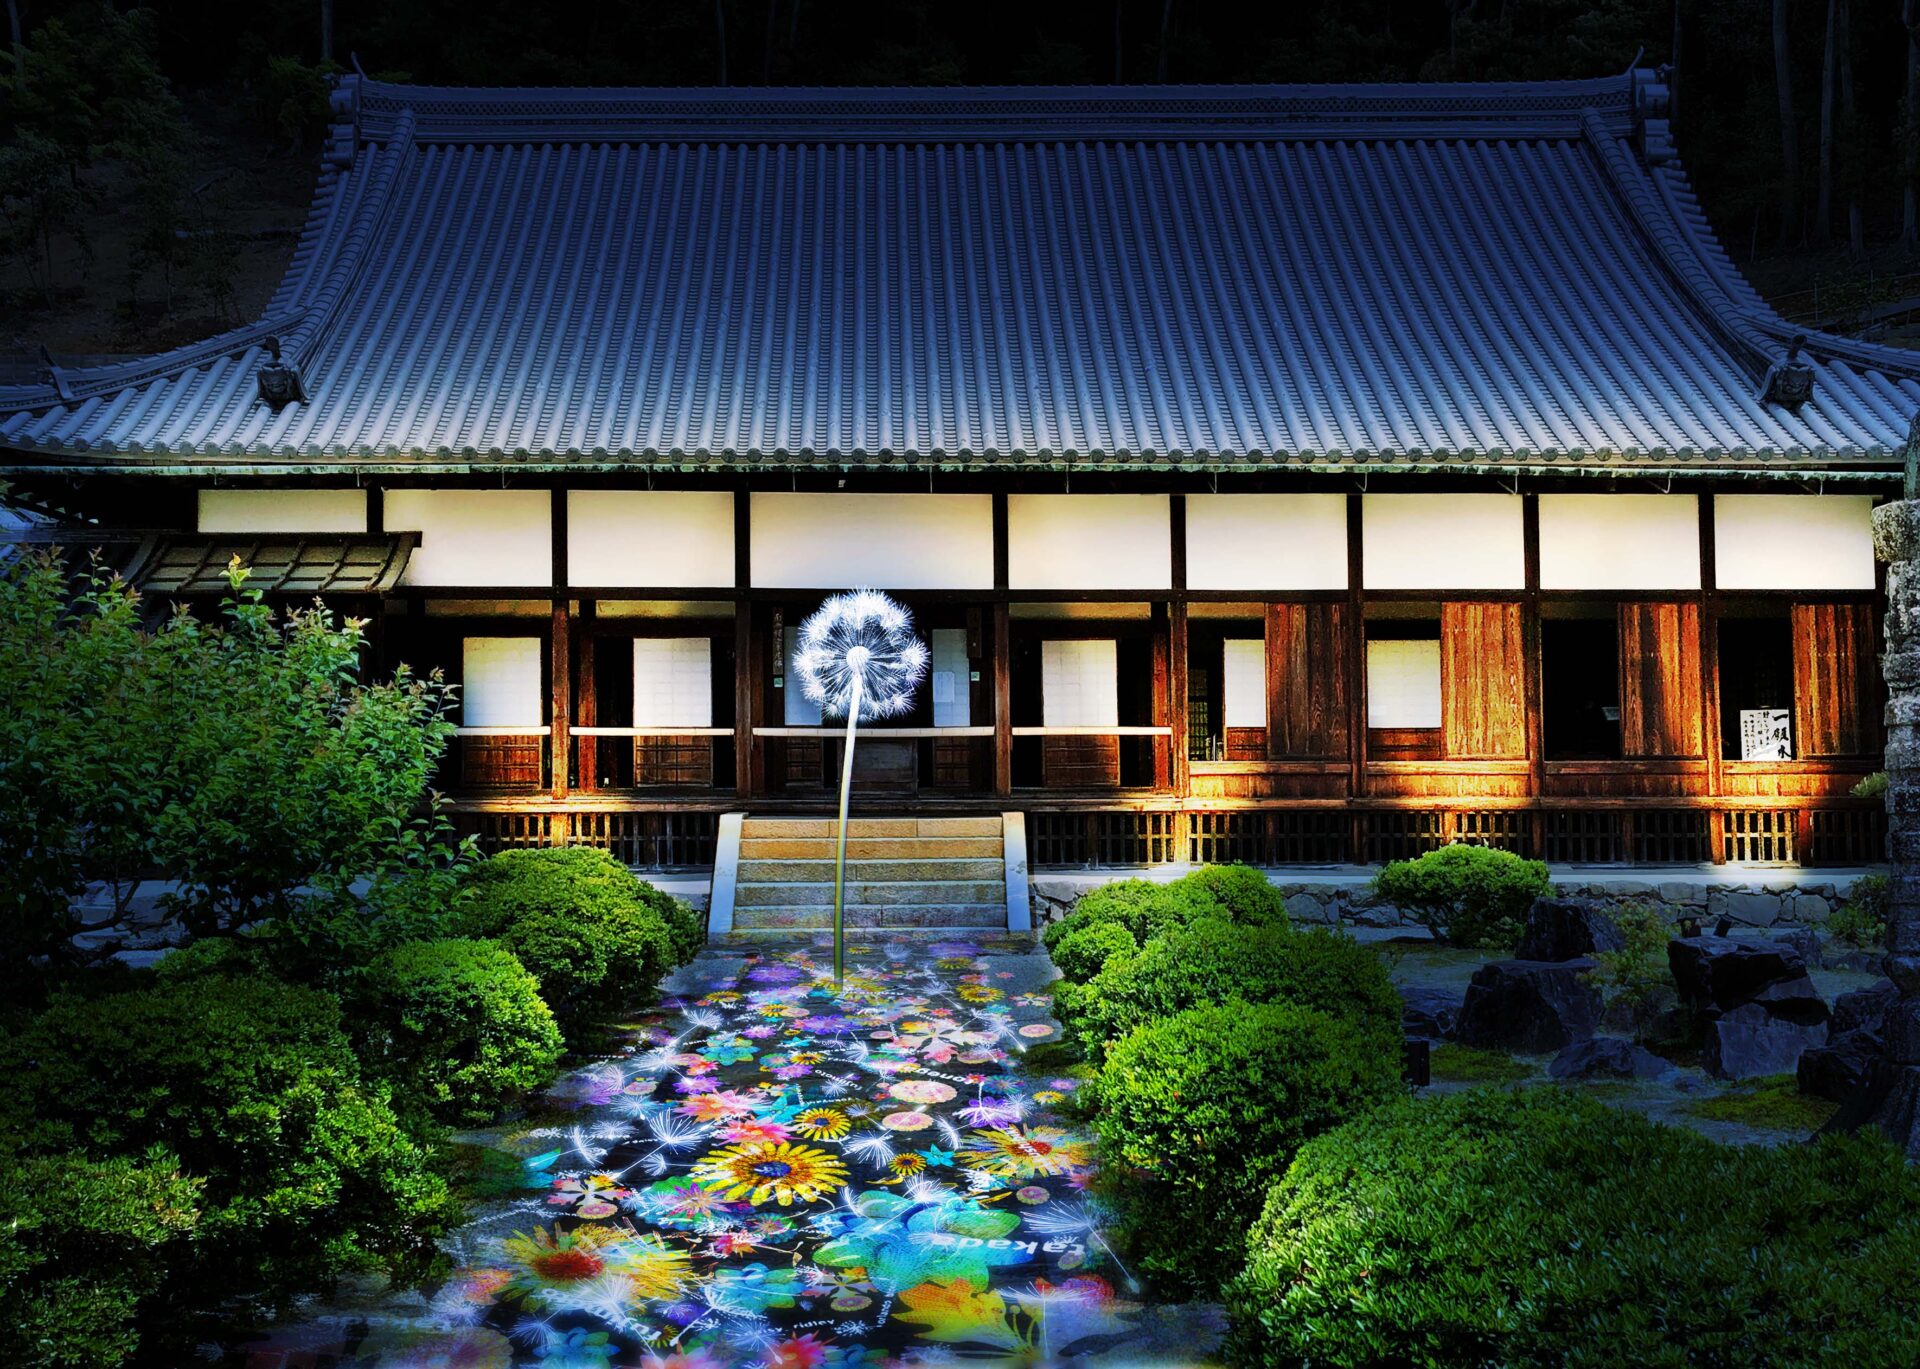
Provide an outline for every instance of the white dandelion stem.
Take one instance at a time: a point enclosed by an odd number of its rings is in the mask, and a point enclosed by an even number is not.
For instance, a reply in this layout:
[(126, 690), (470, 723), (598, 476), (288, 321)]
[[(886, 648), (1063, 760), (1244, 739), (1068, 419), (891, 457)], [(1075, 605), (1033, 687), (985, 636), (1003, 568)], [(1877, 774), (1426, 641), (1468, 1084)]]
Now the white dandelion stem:
[[(848, 708), (840, 793), (833, 904), (834, 972), (836, 986), (844, 983), (844, 943), (843, 922), (845, 867), (848, 833), (848, 815), (857, 727), (862, 691), (863, 672), (858, 668), (866, 660), (867, 648), (855, 646), (848, 651), (848, 660), (853, 665), (850, 701)], [(859, 661), (853, 660), (857, 652)]]

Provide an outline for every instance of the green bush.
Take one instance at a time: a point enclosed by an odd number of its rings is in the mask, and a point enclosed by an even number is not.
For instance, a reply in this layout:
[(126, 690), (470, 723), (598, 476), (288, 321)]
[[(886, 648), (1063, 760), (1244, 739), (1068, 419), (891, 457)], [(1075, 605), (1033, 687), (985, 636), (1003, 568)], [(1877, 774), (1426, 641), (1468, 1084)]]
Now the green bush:
[(245, 938), (226, 936), (209, 936), (196, 939), (187, 945), (160, 958), (153, 966), (155, 977), (164, 982), (182, 981), (216, 975), (250, 974), (260, 972), (264, 966), (263, 947)]
[[(1135, 950), (1160, 933), (1205, 919), (1253, 925), (1286, 925), (1285, 900), (1260, 871), (1243, 865), (1206, 866), (1167, 884), (1134, 878), (1106, 884), (1084, 893), (1065, 917), (1045, 928), (1042, 939), (1064, 975), (1078, 982), (1086, 977), (1062, 964), (1058, 953), (1061, 943), (1093, 926), (1116, 927), (1127, 932), (1127, 944), (1111, 936), (1096, 944), (1108, 955), (1129, 945)], [(1076, 958), (1083, 965), (1088, 960), (1085, 952)]]
[(1649, 1039), (1661, 1012), (1677, 1004), (1677, 990), (1669, 963), (1668, 944), (1674, 934), (1672, 926), (1658, 908), (1635, 901), (1615, 908), (1610, 915), (1624, 940), (1621, 949), (1594, 952), (1596, 968), (1585, 977), (1601, 991), (1609, 1010), (1623, 1013), (1636, 1039)]
[(1097, 1061), (1109, 1044), (1144, 1024), (1193, 1007), (1237, 998), (1258, 1003), (1282, 1000), (1354, 1021), (1365, 1033), (1399, 1049), (1401, 1002), (1379, 957), (1343, 934), (1324, 930), (1294, 931), (1283, 926), (1247, 927), (1207, 919), (1154, 937), (1136, 954), (1114, 961), (1083, 985), (1063, 984), (1056, 988), (1055, 1011), (1072, 1037)]
[(1871, 874), (1861, 876), (1854, 882), (1847, 902), (1829, 916), (1824, 927), (1836, 940), (1857, 949), (1873, 949), (1884, 945), (1890, 881), (1887, 875)]
[(1289, 1003), (1250, 1004), (1236, 1000), (1220, 1005), (1194, 1008), (1139, 1028), (1111, 1046), (1097, 1084), (1103, 1180), (1118, 1206), (1120, 1231), (1162, 1294), (1211, 1300), (1242, 1263), (1246, 1227), (1259, 1215), (1270, 1182), (1285, 1170), (1299, 1144), (1386, 1100), (1399, 1081), (1398, 1052), (1350, 1022)]
[(222, 1296), (256, 1292), (270, 1302), (323, 1282), (344, 1268), (423, 1255), (456, 1213), (442, 1181), (430, 1171), (428, 1152), (397, 1123), (383, 1087), (364, 1085), (332, 995), (263, 978), (207, 976), (98, 999), (58, 998), (8, 1048), (8, 1088), (0, 1098), (10, 1133), (25, 1154), (76, 1151), (96, 1157), (135, 1155), (162, 1144), (206, 1184), (194, 1262), (178, 1272)]
[(183, 1176), (175, 1158), (157, 1150), (139, 1160), (123, 1157), (96, 1162), (74, 1155), (0, 1159), (0, 1363), (25, 1369), (119, 1364), (132, 1356), (154, 1311), (147, 1303), (165, 1282), (169, 1269), (186, 1257), (198, 1214), (199, 1181)]
[(464, 935), (500, 940), (536, 976), (544, 999), (570, 1036), (601, 1017), (646, 998), (689, 940), (685, 920), (669, 925), (665, 908), (673, 903), (639, 881), (625, 866), (598, 849), (576, 847), (502, 852), (474, 866), (467, 878), (472, 894), (463, 911)]
[(364, 1043), (363, 1058), (391, 1078), (402, 1097), (417, 1100), (437, 1121), (477, 1125), (494, 1119), (505, 1107), (551, 1079), (563, 1048), (560, 1032), (535, 980), (513, 953), (494, 942), (456, 939), (406, 943), (377, 957), (364, 976), (361, 989), (362, 1009), (356, 1016)]
[(1546, 864), (1492, 848), (1455, 843), (1424, 854), (1413, 860), (1387, 863), (1373, 878), (1373, 893), (1396, 906), (1415, 914), (1439, 940), (1486, 949), (1511, 951), (1520, 939), (1527, 911), (1535, 899), (1552, 895)]
[(1228, 1290), (1230, 1359), (1241, 1365), (1687, 1366), (1698, 1369), (1920, 1363), (1920, 1180), (1891, 1146), (1873, 1137), (1825, 1138), (1809, 1146), (1730, 1148), (1560, 1090), (1470, 1093), (1398, 1103), (1302, 1147), (1249, 1236), (1247, 1270)]
[(1138, 942), (1127, 928), (1116, 923), (1093, 922), (1081, 926), (1056, 940), (1051, 949), (1053, 962), (1065, 980), (1084, 984), (1110, 963), (1138, 952)]

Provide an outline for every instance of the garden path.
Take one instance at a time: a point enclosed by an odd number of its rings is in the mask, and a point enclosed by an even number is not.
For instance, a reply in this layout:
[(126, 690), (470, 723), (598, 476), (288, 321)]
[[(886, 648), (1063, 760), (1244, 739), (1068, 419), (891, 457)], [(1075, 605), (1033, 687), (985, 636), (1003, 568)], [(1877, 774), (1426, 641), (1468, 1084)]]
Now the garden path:
[(1099, 1209), (1086, 1190), (1095, 1162), (1091, 1131), (1072, 1106), (1078, 1080), (1024, 1064), (1029, 1052), (1059, 1035), (1050, 1016), (1052, 964), (1031, 941), (1000, 934), (888, 936), (850, 946), (844, 988), (833, 983), (830, 939), (808, 935), (718, 943), (668, 980), (660, 1007), (622, 1029), (622, 1050), (565, 1075), (536, 1120), (476, 1135), (486, 1205), (447, 1245), (456, 1268), (435, 1290), (333, 1308), (245, 1349), (246, 1369), (538, 1366), (542, 1369), (879, 1369), (879, 1365), (1198, 1365), (1220, 1334), (1217, 1308), (1152, 1306), (1102, 1234)]

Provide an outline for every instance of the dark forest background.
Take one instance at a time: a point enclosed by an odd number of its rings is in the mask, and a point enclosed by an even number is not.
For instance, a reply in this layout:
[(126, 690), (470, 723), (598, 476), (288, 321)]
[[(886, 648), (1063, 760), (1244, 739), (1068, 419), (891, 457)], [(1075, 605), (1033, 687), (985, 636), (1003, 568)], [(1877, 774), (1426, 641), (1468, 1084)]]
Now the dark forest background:
[(181, 0), (138, 8), (95, 0), (10, 0), (0, 198), (6, 267), (0, 321), (17, 352), (112, 353), (165, 345), (253, 315), (273, 286), (304, 211), (325, 118), (325, 75), (356, 60), (375, 75), (464, 84), (961, 84), (1506, 80), (1615, 75), (1634, 63), (1671, 66), (1680, 151), (1729, 250), (1786, 313), (1809, 322), (1901, 340), (1920, 310), (1920, 0), (1293, 0), (1258, 7), (1196, 0), (1037, 0), (972, 4), (863, 0)]

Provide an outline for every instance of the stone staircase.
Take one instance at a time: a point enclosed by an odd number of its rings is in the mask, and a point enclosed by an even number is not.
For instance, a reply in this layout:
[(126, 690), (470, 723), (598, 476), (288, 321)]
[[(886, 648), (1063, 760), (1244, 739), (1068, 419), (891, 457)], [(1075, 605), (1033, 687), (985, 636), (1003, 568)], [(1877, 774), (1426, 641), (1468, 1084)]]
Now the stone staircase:
[[(1010, 915), (1008, 815), (971, 817), (854, 818), (848, 828), (845, 922), (849, 927), (915, 929), (1003, 929), (1027, 925), (1023, 826), (1013, 814), (1018, 909)], [(831, 928), (837, 820), (828, 818), (741, 816), (738, 821), (737, 855), (728, 849), (731, 823), (723, 823), (714, 887), (715, 932)]]

